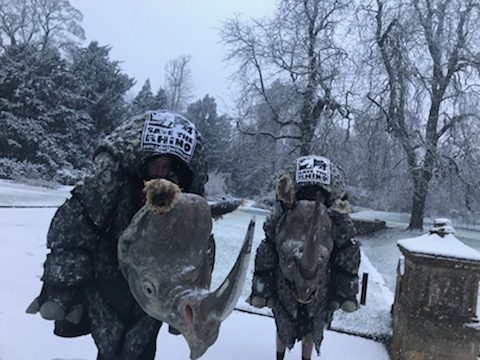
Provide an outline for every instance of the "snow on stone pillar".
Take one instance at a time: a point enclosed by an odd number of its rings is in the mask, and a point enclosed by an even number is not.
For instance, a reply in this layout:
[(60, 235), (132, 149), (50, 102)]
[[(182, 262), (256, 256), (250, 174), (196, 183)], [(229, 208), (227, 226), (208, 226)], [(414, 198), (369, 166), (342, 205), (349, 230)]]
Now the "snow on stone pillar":
[(393, 309), (393, 337), (389, 348), (392, 360), (476, 360), (480, 352), (480, 324), (476, 313), (480, 274), (480, 253), (461, 242), (453, 235), (454, 230), (448, 219), (436, 219), (430, 233), (419, 237), (401, 240), (397, 244), (403, 255), (399, 261), (396, 294)]

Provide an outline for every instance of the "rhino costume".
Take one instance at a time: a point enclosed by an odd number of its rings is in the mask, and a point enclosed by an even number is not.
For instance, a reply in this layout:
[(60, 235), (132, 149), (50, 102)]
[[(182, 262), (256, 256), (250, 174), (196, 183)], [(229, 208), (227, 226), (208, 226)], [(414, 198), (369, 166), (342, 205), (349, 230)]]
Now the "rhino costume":
[[(101, 142), (94, 155), (94, 168), (90, 175), (72, 190), (72, 196), (57, 211), (51, 223), (47, 237), (47, 246), (50, 251), (44, 264), (43, 286), (40, 294), (27, 309), (28, 313), (40, 312), (43, 317), (55, 321), (54, 333), (59, 336), (70, 337), (91, 333), (98, 348), (98, 359), (153, 359), (156, 351), (156, 339), (161, 322), (147, 315), (136, 302), (119, 267), (117, 255), (117, 244), (119, 237), (143, 203), (141, 197), (143, 187), (142, 166), (148, 158), (162, 154), (169, 154), (177, 160), (176, 179), (172, 179), (184, 191), (202, 196), (207, 178), (207, 168), (204, 158), (204, 148), (201, 136), (192, 123), (180, 115), (164, 111), (159, 111), (133, 117), (126, 121)], [(209, 253), (209, 267), (213, 269), (214, 239), (210, 236)]]
[[(358, 306), (356, 295), (358, 291), (358, 269), (360, 261), (359, 244), (353, 239), (354, 231), (353, 223), (348, 215), (349, 209), (342, 173), (339, 168), (324, 157), (310, 155), (297, 159), (294, 179), (289, 175), (285, 175), (277, 182), (276, 191), (277, 198), (272, 211), (264, 223), (265, 238), (257, 249), (251, 295), (248, 300), (253, 306), (260, 307), (267, 306), (271, 308), (275, 319), (278, 338), (291, 350), (296, 340), (301, 340), (304, 336), (311, 334), (318, 355), (323, 337), (324, 327), (330, 323), (333, 311), (341, 307), (348, 311), (354, 311)], [(282, 352), (276, 355), (282, 357)]]

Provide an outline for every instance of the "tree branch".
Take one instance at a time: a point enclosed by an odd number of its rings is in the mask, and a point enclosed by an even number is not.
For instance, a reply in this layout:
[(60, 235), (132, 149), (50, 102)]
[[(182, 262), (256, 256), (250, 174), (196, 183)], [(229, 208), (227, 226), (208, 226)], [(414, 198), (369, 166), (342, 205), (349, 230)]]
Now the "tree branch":
[(253, 136), (255, 136), (260, 135), (269, 137), (275, 140), (288, 139), (297, 140), (299, 140), (303, 139), (299, 136), (291, 135), (276, 135), (268, 131), (264, 130), (250, 130), (243, 128), (242, 127), (241, 120), (237, 120), (236, 124), (239, 131), (246, 135)]

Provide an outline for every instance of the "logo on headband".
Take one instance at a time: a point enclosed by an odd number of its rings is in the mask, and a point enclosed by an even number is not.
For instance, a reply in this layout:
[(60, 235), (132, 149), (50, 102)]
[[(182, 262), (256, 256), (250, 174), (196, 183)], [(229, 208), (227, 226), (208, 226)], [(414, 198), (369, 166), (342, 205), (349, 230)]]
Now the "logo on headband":
[(297, 159), (296, 174), (295, 178), (298, 184), (302, 183), (315, 184), (330, 185), (331, 177), (331, 165), (330, 160), (326, 158), (321, 156), (316, 156), (310, 155), (308, 156), (304, 156)]
[(196, 134), (194, 124), (179, 115), (168, 112), (156, 112), (150, 111), (146, 113), (145, 124), (142, 134), (141, 150), (153, 152), (161, 154), (172, 154), (177, 156), (189, 164), (193, 156), (196, 144)]

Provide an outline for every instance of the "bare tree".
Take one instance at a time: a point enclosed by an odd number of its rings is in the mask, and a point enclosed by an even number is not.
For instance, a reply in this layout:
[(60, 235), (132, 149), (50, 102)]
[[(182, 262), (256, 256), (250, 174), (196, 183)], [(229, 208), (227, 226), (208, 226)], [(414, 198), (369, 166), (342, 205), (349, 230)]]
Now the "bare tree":
[(83, 29), (80, 24), (83, 20), (83, 16), (81, 12), (72, 6), (68, 0), (31, 0), (36, 9), (36, 19), (41, 30), (41, 40), (42, 48), (56, 44), (60, 45), (69, 44), (73, 41), (72, 37), (83, 40), (85, 39), (85, 34)]
[(188, 55), (182, 55), (169, 61), (165, 67), (165, 89), (168, 101), (168, 107), (172, 110), (180, 111), (180, 110), (184, 109), (188, 102), (192, 97), (193, 84), (191, 72), (189, 66), (192, 57)]
[[(346, 54), (336, 42), (340, 23), (349, 5), (349, 1), (328, 0), (280, 0), (273, 18), (268, 19), (252, 20), (249, 24), (236, 17), (225, 22), (221, 30), (222, 39), (228, 49), (227, 60), (237, 61), (239, 65), (237, 77), (241, 84), (243, 101), (248, 98), (254, 102), (267, 104), (270, 110), (271, 118), (279, 127), (279, 131), (275, 132), (268, 128), (257, 128), (254, 134), (262, 134), (276, 140), (288, 139), (293, 141), (300, 154), (306, 154), (312, 151), (312, 145), (318, 133), (321, 119), (337, 113), (347, 116), (347, 111), (343, 101), (338, 100), (343, 95), (334, 87), (342, 71), (342, 65), (346, 58)], [(276, 82), (282, 83), (284, 88), (290, 91), (285, 102), (279, 103), (272, 98), (272, 88)], [(248, 107), (244, 116), (248, 117)]]
[[(477, 165), (480, 164), (480, 122), (477, 117), (460, 123), (452, 129), (452, 136), (445, 141), (440, 148), (440, 151), (443, 167), (440, 171), (442, 180), (449, 183), (451, 191), (451, 196), (448, 203), (459, 208), (462, 207), (472, 216), (480, 212), (480, 167)], [(478, 100), (475, 102), (466, 104), (465, 112), (477, 112), (480, 105)]]
[(34, 42), (38, 43), (43, 48), (52, 45), (61, 47), (75, 42), (75, 39), (83, 40), (85, 37), (84, 31), (80, 24), (84, 18), (81, 12), (73, 7), (68, 0), (0, 0), (0, 46), (4, 48), (9, 45), (14, 45), (18, 43), (23, 43), (30, 44)]
[(478, 0), (409, 0), (403, 3), (391, 1), (376, 0), (370, 11), (374, 16), (375, 42), (385, 79), (385, 83), (369, 94), (369, 99), (381, 109), (387, 122), (387, 130), (399, 141), (406, 155), (410, 175), (413, 185), (413, 196), (409, 229), (422, 229), (427, 195), (430, 181), (439, 162), (439, 149), (453, 134), (453, 130), (462, 123), (477, 117), (476, 112), (467, 111), (463, 105), (468, 98), (479, 97), (478, 86), (478, 60), (480, 27), (478, 29), (480, 4)]
[(20, 42), (30, 43), (30, 42), (34, 36), (39, 30), (35, 20), (35, 8), (31, 0), (20, 0), (16, 1), (12, 0), (0, 0), (0, 44), (2, 48), (4, 48), (9, 45), (14, 45)]

